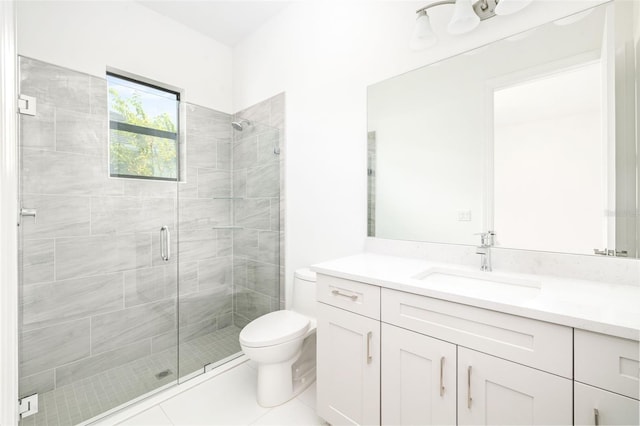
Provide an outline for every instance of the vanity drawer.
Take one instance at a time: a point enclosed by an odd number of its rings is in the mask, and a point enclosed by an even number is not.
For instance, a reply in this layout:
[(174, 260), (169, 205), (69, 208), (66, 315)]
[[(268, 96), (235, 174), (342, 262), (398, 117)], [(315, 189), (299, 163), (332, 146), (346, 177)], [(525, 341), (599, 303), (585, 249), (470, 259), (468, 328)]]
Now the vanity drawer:
[(348, 280), (326, 275), (318, 274), (317, 279), (317, 300), (324, 303), (375, 319), (380, 319), (380, 287), (355, 281)]
[(620, 338), (602, 334), (576, 329), (574, 337), (575, 357), (575, 380), (633, 398), (640, 399), (639, 391), (640, 383), (640, 358), (639, 354), (640, 346), (638, 341)]
[(492, 355), (572, 379), (572, 328), (484, 309), (398, 291), (383, 289), (382, 321)]

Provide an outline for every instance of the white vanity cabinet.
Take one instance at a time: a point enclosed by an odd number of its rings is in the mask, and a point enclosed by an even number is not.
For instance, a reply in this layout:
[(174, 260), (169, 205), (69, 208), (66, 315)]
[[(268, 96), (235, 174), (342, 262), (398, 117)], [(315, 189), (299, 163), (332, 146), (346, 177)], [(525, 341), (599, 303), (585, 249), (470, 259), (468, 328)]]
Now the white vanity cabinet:
[(640, 343), (635, 340), (625, 339), (587, 331), (575, 329), (575, 353), (574, 418), (576, 424), (585, 425), (638, 425), (640, 421)]
[(380, 329), (379, 314), (380, 288), (352, 281), (327, 276), (319, 275), (317, 282), (317, 296), (319, 301), (317, 309), (317, 414), (333, 425), (375, 425), (380, 423)]

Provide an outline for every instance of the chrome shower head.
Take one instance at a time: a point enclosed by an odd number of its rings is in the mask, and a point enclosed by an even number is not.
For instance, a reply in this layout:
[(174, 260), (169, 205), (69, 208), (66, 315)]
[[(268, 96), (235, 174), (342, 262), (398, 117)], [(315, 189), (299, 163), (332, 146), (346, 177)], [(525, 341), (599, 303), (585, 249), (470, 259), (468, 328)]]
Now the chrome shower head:
[(242, 119), (238, 121), (233, 121), (231, 124), (234, 129), (238, 131), (242, 131), (244, 129), (244, 125), (250, 126), (253, 124), (249, 121), (244, 119)]

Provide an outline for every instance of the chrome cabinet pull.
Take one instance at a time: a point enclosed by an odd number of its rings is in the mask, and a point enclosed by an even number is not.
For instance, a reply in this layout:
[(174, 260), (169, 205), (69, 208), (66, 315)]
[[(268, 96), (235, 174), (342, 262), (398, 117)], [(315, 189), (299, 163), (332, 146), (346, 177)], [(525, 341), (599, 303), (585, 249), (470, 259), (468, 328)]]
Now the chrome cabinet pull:
[(443, 369), (445, 361), (445, 357), (441, 357), (440, 364), (440, 395), (442, 398), (443, 394), (444, 396), (445, 388), (443, 384)]
[(371, 363), (372, 362), (371, 347), (372, 333), (370, 330), (367, 334), (367, 364)]
[(340, 296), (348, 298), (352, 300), (352, 301), (356, 301), (358, 297), (357, 295), (351, 295), (343, 293), (337, 290), (332, 290), (332, 294), (336, 296)]
[(162, 226), (160, 230), (160, 241), (161, 259), (165, 261), (169, 261), (170, 257), (170, 232), (168, 226)]
[(467, 390), (468, 394), (468, 399), (467, 401), (468, 409), (471, 409), (472, 402), (471, 391), (471, 380), (472, 366), (468, 366), (468, 384), (467, 382), (468, 388)]
[(599, 426), (599, 410), (596, 408), (594, 408), (594, 418), (595, 426)]

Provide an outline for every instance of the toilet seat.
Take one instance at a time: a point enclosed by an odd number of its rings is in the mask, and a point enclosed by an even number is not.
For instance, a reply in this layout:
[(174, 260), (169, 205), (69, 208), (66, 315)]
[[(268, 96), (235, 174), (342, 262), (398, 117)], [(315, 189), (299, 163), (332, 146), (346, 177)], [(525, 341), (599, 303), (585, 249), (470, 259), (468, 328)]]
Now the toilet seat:
[(309, 328), (310, 322), (309, 318), (296, 312), (287, 310), (281, 310), (266, 314), (254, 320), (242, 329), (239, 338), (241, 344), (248, 347), (263, 347), (272, 346), (299, 338), (304, 336)]

